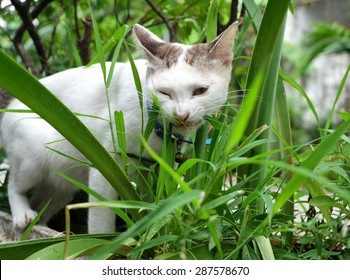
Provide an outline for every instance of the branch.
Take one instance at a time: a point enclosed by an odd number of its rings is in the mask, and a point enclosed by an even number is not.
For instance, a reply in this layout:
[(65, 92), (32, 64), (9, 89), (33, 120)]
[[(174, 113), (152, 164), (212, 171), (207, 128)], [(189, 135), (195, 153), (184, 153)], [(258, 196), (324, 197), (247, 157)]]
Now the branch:
[(32, 21), (33, 20), (30, 13), (29, 12), (29, 8), (31, 0), (27, 0), (26, 2), (22, 3), (18, 0), (11, 0), (11, 1), (21, 18), (25, 27), (29, 34), (32, 39), (38, 53), (42, 67), (42, 70), (45, 71), (47, 67), (47, 59), (45, 50), (41, 41), (41, 39)]
[[(34, 8), (30, 14), (31, 18), (33, 19), (37, 18), (40, 13), (44, 10), (49, 3), (53, 1), (54, 0), (42, 0), (42, 1), (38, 3), (38, 5)], [(26, 27), (23, 22), (22, 24), (18, 29), (14, 38), (15, 38), (20, 41), (23, 35), (26, 30)]]
[(38, 77), (41, 75), (35, 66), (35, 65), (32, 59), (29, 54), (28, 54), (24, 48), (23, 44), (19, 41), (17, 41), (13, 40), (14, 45), (17, 52), (21, 58), (22, 58), (23, 62), (29, 70), (33, 75)]
[[(41, 73), (37, 70), (33, 61), (24, 48), (24, 47), (22, 43), (22, 39), (23, 35), (26, 30), (26, 27), (23, 22), (22, 24), (18, 29), (13, 39), (11, 39), (14, 45), (17, 52), (21, 58), (23, 62), (33, 75), (37, 76)], [(53, 1), (54, 0), (42, 0), (32, 11), (30, 14), (31, 18), (33, 19), (37, 18), (40, 13), (44, 10), (49, 3)]]
[(74, 0), (74, 18), (75, 26), (75, 30), (78, 40), (82, 39), (81, 38), (79, 30), (78, 18), (77, 5), (77, 0)]
[(85, 29), (83, 36), (82, 38), (81, 35), (79, 31), (79, 24), (77, 8), (77, 0), (74, 0), (74, 14), (75, 30), (77, 38), (77, 44), (79, 49), (79, 53), (82, 60), (82, 64), (85, 65), (89, 63), (91, 59), (90, 45), (91, 41), (93, 27), (91, 18), (89, 17), (81, 19)]
[(0, 109), (6, 109), (10, 102), (13, 98), (8, 92), (1, 88), (0, 89)]
[(153, 1), (154, 0), (146, 0), (146, 1), (160, 18), (163, 20), (169, 31), (170, 35), (170, 41), (172, 42), (176, 42), (177, 40), (177, 36), (174, 28), (171, 24), (169, 20), (166, 16), (156, 5)]
[(222, 26), (218, 21), (219, 33), (221, 33), (225, 30), (233, 23), (236, 21), (237, 21), (237, 17), (239, 1), (237, 0), (233, 0), (231, 1), (230, 16), (229, 21), (226, 25)]
[(18, 54), (22, 59), (25, 65), (33, 75), (38, 76), (39, 76), (39, 73), (36, 68), (31, 58), (24, 49), (23, 45), (20, 41), (18, 42), (12, 39), (10, 35), (5, 29), (0, 26), (0, 30), (8, 37), (10, 41), (12, 41), (16, 50)]
[(91, 59), (90, 45), (91, 41), (93, 27), (92, 23), (92, 19), (89, 17), (82, 19), (83, 25), (84, 23), (85, 31), (83, 37), (79, 39), (78, 44), (80, 56), (81, 56), (83, 65), (85, 65), (89, 63)]
[(239, 1), (237, 0), (233, 0), (231, 4), (230, 18), (229, 21), (228, 25), (230, 25), (236, 21), (237, 21), (237, 17)]

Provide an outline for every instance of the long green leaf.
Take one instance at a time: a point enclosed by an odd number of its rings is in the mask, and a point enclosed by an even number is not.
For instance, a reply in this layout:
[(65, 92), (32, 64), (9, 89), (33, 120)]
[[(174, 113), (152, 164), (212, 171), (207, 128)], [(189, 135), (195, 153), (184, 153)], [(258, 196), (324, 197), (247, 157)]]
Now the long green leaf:
[(316, 109), (315, 109), (311, 100), (308, 96), (307, 94), (301, 86), (290, 76), (286, 73), (282, 71), (280, 71), (279, 75), (281, 79), (282, 79), (288, 83), (297, 90), (303, 96), (307, 103), (309, 108), (312, 112), (314, 116), (318, 127), (320, 127), (320, 124), (318, 115)]
[(179, 236), (175, 235), (163, 235), (145, 242), (131, 251), (130, 251), (129, 255), (135, 255), (143, 251), (159, 245), (163, 245), (167, 243), (168, 242), (174, 242), (179, 239)]
[[(114, 47), (116, 43), (121, 41), (121, 40), (125, 35), (126, 29), (127, 31), (128, 26), (125, 25), (123, 26), (117, 30), (102, 48), (102, 51), (104, 54), (109, 52)], [(94, 58), (93, 57), (87, 66), (90, 66), (98, 62), (99, 62), (100, 58), (98, 53)]]
[(93, 33), (94, 35), (97, 52), (98, 60), (100, 64), (102, 71), (104, 79), (105, 85), (107, 81), (107, 73), (103, 50), (102, 43), (98, 27), (98, 24), (95, 15), (92, 10), (90, 3), (90, 1), (88, 1), (90, 13), (93, 25)]
[[(280, 158), (286, 161), (289, 165), (294, 165), (294, 161), (292, 148), (293, 144), (292, 139), (292, 134), (291, 123), (289, 113), (289, 108), (287, 104), (287, 99), (282, 79), (280, 77), (278, 80), (276, 99), (276, 104), (275, 108), (277, 125), (279, 130), (278, 135), (280, 135), (280, 147), (286, 147), (286, 149), (283, 149), (280, 154)], [(284, 214), (288, 215), (293, 217), (294, 213), (294, 196), (292, 196), (286, 203), (283, 207)], [(293, 176), (293, 172), (290, 170), (282, 170), (287, 172), (284, 173), (283, 179), (285, 182), (289, 182)], [(292, 232), (285, 233), (287, 243), (292, 246), (294, 238)]]
[(249, 123), (249, 121), (254, 113), (254, 109), (258, 100), (259, 90), (261, 86), (262, 80), (261, 72), (257, 77), (254, 83), (247, 94), (244, 99), (241, 107), (238, 112), (236, 117), (231, 127), (231, 132), (228, 140), (226, 145), (224, 153), (226, 157), (231, 151), (233, 147), (241, 141)]
[(254, 0), (244, 0), (244, 5), (249, 15), (253, 22), (253, 26), (256, 32), (257, 31), (259, 30), (262, 18), (262, 16), (260, 12), (260, 7), (257, 5), (256, 4)]
[(127, 155), (127, 149), (126, 134), (125, 127), (124, 116), (122, 111), (115, 111), (114, 114), (115, 123), (117, 136), (118, 142), (119, 150), (123, 164), (124, 169), (127, 170), (127, 158), (126, 153)]
[[(251, 119), (247, 128), (248, 135), (258, 127), (264, 125), (271, 126), (274, 109), (279, 69), (280, 65), (281, 54), (286, 16), (290, 2), (290, 0), (269, 0), (262, 19), (253, 51), (251, 62), (249, 67), (246, 85), (247, 90), (251, 89), (258, 74), (263, 72), (263, 79), (262, 86), (255, 109), (255, 113)], [(257, 179), (247, 183), (247, 188), (254, 189), (266, 179), (267, 166), (246, 165), (239, 168), (238, 173), (240, 179), (249, 174), (257, 174)], [(257, 146), (248, 156), (253, 156), (257, 154), (265, 153), (269, 148), (268, 144)], [(261, 214), (264, 210), (264, 202), (259, 198), (255, 210)], [(270, 129), (267, 130), (261, 134), (261, 138), (269, 139), (270, 135)]]
[[(41, 250), (54, 244), (64, 242), (65, 237), (52, 237), (37, 239), (33, 239), (16, 242), (4, 243), (0, 243), (0, 260), (22, 260), (27, 258), (32, 255), (36, 252)], [(71, 238), (73, 240), (83, 240), (87, 238), (95, 238), (111, 240), (113, 238), (115, 238), (115, 234), (107, 234), (91, 235), (83, 234), (81, 235), (72, 235)], [(62, 250), (59, 258), (62, 259)]]
[[(86, 239), (71, 240), (70, 243), (68, 258), (76, 255), (80, 255), (87, 251), (97, 247), (100, 247), (104, 245), (109, 243), (110, 241), (102, 239), (92, 238), (84, 238)], [(27, 256), (27, 260), (61, 260), (63, 255), (64, 246), (64, 242), (59, 242), (61, 243), (54, 244), (38, 251), (28, 257)]]
[(213, 40), (214, 40), (217, 35), (217, 25), (218, 9), (219, 1), (221, 0), (211, 0), (210, 3), (207, 19), (207, 41), (209, 42)]
[(350, 65), (349, 65), (342, 79), (341, 83), (339, 87), (331, 110), (328, 117), (327, 122), (324, 130), (326, 134), (329, 129), (333, 118), (335, 108), (342, 93), (348, 77), (350, 70)]
[(38, 214), (35, 218), (26, 229), (23, 234), (21, 238), (21, 240), (26, 240), (32, 229), (37, 223), (42, 215), (49, 205), (51, 201), (51, 199), (50, 199), (39, 212)]
[(256, 241), (260, 250), (260, 252), (264, 260), (275, 260), (275, 258), (272, 250), (270, 241), (267, 237), (263, 236), (257, 236), (256, 238), (255, 236), (255, 241)]

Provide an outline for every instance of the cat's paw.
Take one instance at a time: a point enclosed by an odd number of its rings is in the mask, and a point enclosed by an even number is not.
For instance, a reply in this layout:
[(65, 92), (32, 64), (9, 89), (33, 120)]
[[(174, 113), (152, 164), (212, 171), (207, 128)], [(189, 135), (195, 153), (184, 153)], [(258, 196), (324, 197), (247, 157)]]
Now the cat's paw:
[(22, 231), (23, 230), (34, 220), (37, 215), (37, 212), (30, 209), (27, 210), (18, 215), (13, 215), (13, 227), (14, 229)]

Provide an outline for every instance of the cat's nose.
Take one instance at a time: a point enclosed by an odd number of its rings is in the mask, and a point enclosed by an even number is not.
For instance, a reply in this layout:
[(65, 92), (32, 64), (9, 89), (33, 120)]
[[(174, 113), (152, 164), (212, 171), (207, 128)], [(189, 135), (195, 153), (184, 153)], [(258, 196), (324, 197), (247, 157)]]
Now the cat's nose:
[(174, 112), (174, 115), (176, 119), (182, 122), (184, 122), (188, 119), (189, 115), (189, 112), (180, 113), (176, 112)]

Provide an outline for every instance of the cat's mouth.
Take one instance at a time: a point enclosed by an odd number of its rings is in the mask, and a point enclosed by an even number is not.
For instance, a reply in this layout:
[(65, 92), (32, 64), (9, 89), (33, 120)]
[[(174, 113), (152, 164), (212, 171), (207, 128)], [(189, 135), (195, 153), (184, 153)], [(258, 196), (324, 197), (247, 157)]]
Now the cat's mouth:
[(198, 128), (202, 123), (202, 122), (200, 119), (199, 121), (185, 122), (179, 122), (174, 124), (174, 125), (177, 130), (184, 131), (192, 131)]

